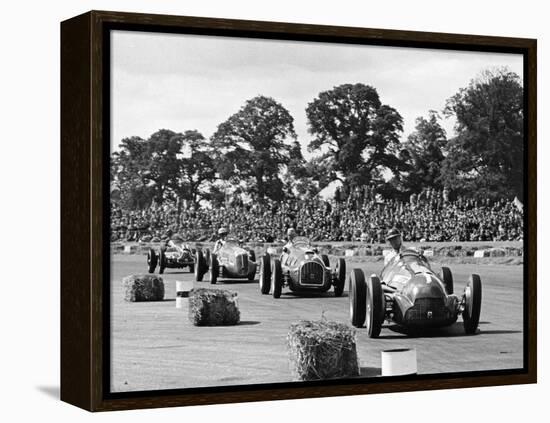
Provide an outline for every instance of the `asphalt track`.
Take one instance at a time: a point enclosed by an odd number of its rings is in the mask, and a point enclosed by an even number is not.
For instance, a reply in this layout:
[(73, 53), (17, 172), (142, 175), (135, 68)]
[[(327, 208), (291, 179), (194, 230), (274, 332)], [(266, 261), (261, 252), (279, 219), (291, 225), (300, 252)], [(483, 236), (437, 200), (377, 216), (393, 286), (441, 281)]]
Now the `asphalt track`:
[[(123, 300), (122, 277), (131, 274), (144, 273), (146, 269), (145, 257), (137, 255), (115, 255), (112, 260), (111, 299), (111, 391), (116, 392), (286, 382), (293, 381), (289, 368), (286, 341), (289, 325), (303, 319), (326, 319), (349, 323), (349, 304), (347, 292), (340, 298), (335, 298), (332, 291), (319, 296), (299, 297), (284, 289), (280, 300), (260, 294), (257, 282), (231, 280), (218, 282), (217, 287), (237, 291), (241, 315), (241, 325), (229, 327), (195, 327), (189, 322), (186, 314), (175, 307), (175, 280), (193, 281), (195, 277), (186, 270), (167, 269), (163, 277), (167, 291), (163, 302), (128, 303)], [(473, 336), (464, 335), (461, 317), (454, 326), (413, 337), (406, 335), (396, 326), (384, 326), (379, 339), (368, 339), (365, 328), (357, 330), (357, 346), (361, 369), (361, 377), (375, 377), (380, 375), (380, 352), (385, 349), (404, 348), (417, 348), (418, 373), (437, 373), (521, 368), (523, 364), (523, 265), (451, 264), (457, 293), (461, 292), (470, 273), (479, 273), (482, 279), (483, 295), (479, 333)], [(348, 263), (348, 271), (353, 267), (360, 267), (370, 273), (380, 271), (381, 263)], [(195, 282), (195, 286), (210, 287), (209, 281)], [(435, 262), (432, 267), (437, 271), (441, 265)]]

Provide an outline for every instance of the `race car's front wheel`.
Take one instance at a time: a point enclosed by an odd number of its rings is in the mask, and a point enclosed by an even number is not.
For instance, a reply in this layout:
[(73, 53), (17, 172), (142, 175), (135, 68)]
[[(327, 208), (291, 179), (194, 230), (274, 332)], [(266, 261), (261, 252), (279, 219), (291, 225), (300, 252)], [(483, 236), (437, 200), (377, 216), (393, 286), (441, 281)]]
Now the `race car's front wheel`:
[(367, 329), (368, 335), (371, 338), (377, 338), (380, 334), (385, 312), (384, 307), (384, 296), (380, 280), (376, 275), (371, 275), (367, 282), (366, 309), (366, 321), (365, 325)]
[(155, 249), (150, 248), (147, 256), (148, 272), (152, 274), (154, 272), (157, 265), (157, 256), (154, 250)]
[(366, 307), (366, 285), (363, 271), (360, 269), (353, 269), (348, 277), (349, 285), (350, 317), (352, 325), (356, 327), (362, 327), (365, 321)]
[(472, 274), (464, 291), (464, 300), (463, 321), (464, 327), (466, 334), (475, 334), (477, 330), (479, 323), (482, 294), (482, 287), (480, 277), (476, 274)]
[(454, 289), (453, 278), (451, 270), (447, 267), (442, 267), (441, 270), (441, 274), (446, 293), (447, 295), (451, 295), (454, 293)]
[(271, 268), (271, 284), (272, 294), (273, 298), (280, 298), (282, 291), (282, 286), (283, 282), (282, 277), (282, 269), (280, 259), (276, 258), (272, 261)]
[(260, 262), (259, 283), (261, 294), (265, 295), (269, 294), (270, 288), (271, 269), (270, 268), (271, 265), (270, 260), (270, 256), (266, 254), (260, 258)]
[(202, 250), (197, 250), (195, 256), (196, 260), (195, 269), (195, 278), (198, 282), (203, 280), (204, 272), (205, 274), (206, 264), (205, 260)]
[(166, 266), (166, 262), (165, 251), (164, 249), (161, 249), (159, 252), (158, 260), (159, 264), (159, 274), (163, 274)]
[(321, 257), (321, 259), (325, 267), (329, 268), (330, 266), (330, 262), (328, 256), (326, 254), (322, 254)]
[(210, 257), (210, 266), (209, 270), (210, 274), (210, 283), (212, 284), (216, 284), (219, 274), (219, 265), (216, 254), (211, 254)]
[(335, 276), (334, 295), (339, 298), (343, 293), (344, 287), (345, 287), (346, 265), (344, 258), (338, 258), (335, 271)]

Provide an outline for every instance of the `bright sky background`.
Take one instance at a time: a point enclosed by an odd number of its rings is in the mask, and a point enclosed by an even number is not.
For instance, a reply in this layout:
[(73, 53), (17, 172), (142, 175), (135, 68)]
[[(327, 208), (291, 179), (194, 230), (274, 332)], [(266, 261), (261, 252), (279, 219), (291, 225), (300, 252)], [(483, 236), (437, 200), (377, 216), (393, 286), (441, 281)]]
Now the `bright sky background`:
[[(403, 141), (414, 128), (417, 116), (426, 116), (430, 108), (441, 112), (446, 100), (485, 69), (506, 66), (522, 77), (522, 55), (438, 50), (303, 42), (119, 31), (112, 31), (112, 91), (111, 95), (112, 107), (111, 148), (116, 150), (122, 138), (133, 136), (146, 138), (159, 129), (168, 129), (178, 132), (195, 129), (208, 138), (215, 132), (217, 125), (239, 110), (247, 100), (259, 94), (272, 97), (290, 111), (295, 120), (295, 128), (305, 156), (309, 157), (306, 147), (311, 138), (307, 131), (305, 108), (321, 92), (345, 83), (362, 83), (376, 87), (382, 102), (395, 108), (404, 118)], [(453, 120), (444, 118), (443, 124), (449, 137), (453, 135)]]

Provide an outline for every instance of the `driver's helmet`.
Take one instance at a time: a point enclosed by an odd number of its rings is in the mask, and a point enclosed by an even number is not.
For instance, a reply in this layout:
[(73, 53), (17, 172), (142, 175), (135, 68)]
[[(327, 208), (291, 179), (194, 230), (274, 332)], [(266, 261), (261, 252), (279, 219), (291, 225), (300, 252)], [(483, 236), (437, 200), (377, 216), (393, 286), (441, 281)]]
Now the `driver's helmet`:
[(228, 229), (224, 227), (221, 227), (218, 231), (218, 235), (221, 236), (226, 236), (228, 233)]
[(401, 236), (401, 232), (396, 228), (393, 228), (389, 230), (386, 236), (386, 241), (388, 241), (393, 238), (400, 236)]

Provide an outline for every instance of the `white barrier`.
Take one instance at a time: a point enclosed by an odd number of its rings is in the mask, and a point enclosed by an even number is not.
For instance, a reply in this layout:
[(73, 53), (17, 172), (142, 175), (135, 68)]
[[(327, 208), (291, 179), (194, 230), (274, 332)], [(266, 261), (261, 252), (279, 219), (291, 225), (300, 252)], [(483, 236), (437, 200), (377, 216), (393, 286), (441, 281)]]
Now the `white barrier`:
[(355, 254), (355, 250), (353, 249), (346, 249), (345, 252), (345, 257), (353, 257)]
[(474, 251), (474, 258), (481, 258), (485, 257), (485, 250), (478, 250)]
[(189, 304), (189, 292), (193, 289), (194, 285), (192, 281), (176, 281), (176, 308), (180, 309), (181, 308), (187, 308), (188, 310)]
[(432, 250), (424, 250), (423, 255), (427, 257), (433, 257), (434, 255), (434, 251)]
[(381, 358), (382, 376), (391, 376), (415, 374), (417, 373), (417, 360), (416, 349), (407, 349), (399, 349), (385, 350), (381, 352)]

